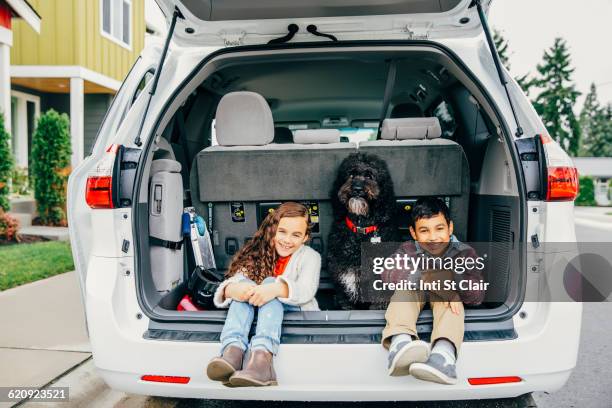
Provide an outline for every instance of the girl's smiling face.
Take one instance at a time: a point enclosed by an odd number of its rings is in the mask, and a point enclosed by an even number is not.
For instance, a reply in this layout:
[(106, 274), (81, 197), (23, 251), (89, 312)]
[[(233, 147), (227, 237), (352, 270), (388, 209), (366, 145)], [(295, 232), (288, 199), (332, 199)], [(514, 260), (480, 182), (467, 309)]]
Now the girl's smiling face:
[(307, 217), (285, 217), (281, 218), (277, 227), (275, 235), (273, 239), (274, 246), (277, 253), (280, 257), (284, 257), (292, 255), (296, 251), (305, 243), (308, 238), (307, 231)]

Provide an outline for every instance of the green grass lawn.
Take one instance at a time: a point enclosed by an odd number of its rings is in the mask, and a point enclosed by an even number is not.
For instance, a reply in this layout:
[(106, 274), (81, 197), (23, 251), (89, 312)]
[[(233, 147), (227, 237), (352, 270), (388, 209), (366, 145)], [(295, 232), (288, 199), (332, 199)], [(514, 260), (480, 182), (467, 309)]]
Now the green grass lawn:
[(0, 291), (69, 271), (74, 270), (74, 266), (69, 242), (53, 241), (41, 242), (0, 246)]

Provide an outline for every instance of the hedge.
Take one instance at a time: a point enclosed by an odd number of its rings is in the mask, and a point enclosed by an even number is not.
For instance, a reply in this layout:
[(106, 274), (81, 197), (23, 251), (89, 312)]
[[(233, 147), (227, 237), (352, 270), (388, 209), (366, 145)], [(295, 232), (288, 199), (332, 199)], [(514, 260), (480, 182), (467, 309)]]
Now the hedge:
[(10, 191), (9, 186), (9, 182), (11, 178), (14, 166), (14, 159), (10, 147), (10, 134), (5, 130), (4, 123), (4, 117), (2, 113), (0, 113), (0, 210), (4, 211), (8, 211), (10, 206), (9, 195)]
[(596, 206), (594, 182), (592, 178), (588, 176), (581, 176), (579, 179), (579, 194), (574, 203), (579, 206)]
[(60, 114), (52, 109), (45, 113), (39, 118), (32, 142), (31, 163), (31, 169), (33, 181), (34, 194), (37, 204), (38, 220), (41, 225), (66, 225), (66, 215), (65, 211), (66, 199), (66, 186), (70, 168), (71, 151), (69, 127), (69, 120), (67, 114)]

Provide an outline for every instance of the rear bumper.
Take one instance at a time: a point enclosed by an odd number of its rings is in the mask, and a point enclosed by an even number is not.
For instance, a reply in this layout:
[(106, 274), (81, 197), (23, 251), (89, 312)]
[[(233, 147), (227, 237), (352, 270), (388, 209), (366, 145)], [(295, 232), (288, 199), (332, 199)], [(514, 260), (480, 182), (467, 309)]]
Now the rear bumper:
[[(419, 400), (450, 400), (513, 397), (535, 391), (554, 392), (564, 385), (576, 363), (579, 340), (582, 305), (577, 303), (530, 303), (523, 306), (525, 319), (515, 315), (516, 340), (469, 342), (463, 344), (457, 368), (459, 379), (458, 385), (448, 386), (423, 382), (410, 377), (389, 377), (386, 373), (387, 352), (379, 344), (282, 344), (274, 363), (279, 381), (278, 387), (237, 389), (225, 387), (206, 378), (205, 368), (209, 360), (218, 354), (220, 346), (218, 342), (192, 342), (143, 339), (143, 334), (148, 330), (149, 320), (143, 315), (136, 299), (133, 274), (123, 275), (115, 258), (98, 258), (90, 266), (86, 284), (87, 292), (86, 305), (94, 362), (104, 380), (114, 389), (132, 393), (161, 396), (226, 399), (350, 401)], [(473, 386), (468, 383), (468, 377), (520, 376), (524, 381), (512, 384)], [(141, 381), (141, 375), (190, 376), (189, 384), (166, 384)]]
[[(145, 382), (140, 380), (140, 375), (104, 370), (98, 371), (110, 388), (136, 394), (183, 398), (191, 398), (251, 400), (304, 401), (413, 401), (446, 400), (489, 399), (517, 397), (535, 390), (546, 390), (551, 392), (560, 388), (569, 378), (571, 371), (524, 376), (522, 383), (482, 386), (472, 386), (462, 379), (457, 385), (449, 386), (423, 382), (410, 377), (386, 378), (385, 370), (372, 370), (360, 373), (361, 378), (352, 384), (339, 384), (337, 380), (325, 384), (317, 383), (287, 384), (283, 381), (286, 376), (284, 372), (279, 373), (279, 386), (270, 387), (227, 388), (219, 383), (215, 384), (209, 381), (204, 375), (205, 365), (202, 365), (188, 384), (169, 384)], [(369, 383), (367, 376), (376, 375), (386, 380), (384, 385)], [(278, 368), (282, 365), (280, 355), (274, 366)]]

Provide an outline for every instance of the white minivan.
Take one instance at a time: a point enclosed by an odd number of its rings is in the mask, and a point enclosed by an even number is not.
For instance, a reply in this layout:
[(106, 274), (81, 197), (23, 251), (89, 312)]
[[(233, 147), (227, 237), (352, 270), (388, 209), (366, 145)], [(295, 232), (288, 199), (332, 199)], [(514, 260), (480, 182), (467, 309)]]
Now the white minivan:
[[(546, 241), (575, 242), (573, 203), (579, 186), (573, 162), (550, 136), (518, 85), (499, 63), (485, 20), (492, 0), (387, 0), (372, 2), (353, 0), (268, 1), (157, 0), (168, 21), (168, 38), (145, 48), (126, 78), (100, 128), (93, 151), (69, 176), (68, 210), (72, 249), (81, 285), (94, 362), (99, 373), (112, 388), (130, 393), (189, 398), (323, 401), (444, 400), (513, 397), (536, 391), (553, 392), (564, 385), (576, 363), (581, 322), (582, 303), (557, 301), (540, 295), (551, 265), (545, 259)], [(457, 366), (458, 383), (454, 385), (427, 384), (412, 377), (388, 377), (386, 367), (387, 355), (380, 342), (385, 310), (340, 310), (324, 263), (317, 298), (322, 311), (286, 313), (281, 346), (275, 362), (279, 386), (256, 388), (229, 388), (208, 379), (204, 367), (220, 350), (219, 338), (226, 310), (178, 311), (194, 261), (182, 243), (181, 218), (185, 207), (193, 207), (205, 220), (210, 233), (217, 269), (225, 270), (233, 254), (247, 241), (269, 209), (285, 200), (308, 202), (318, 218), (309, 244), (325, 257), (332, 217), (330, 191), (338, 164), (353, 152), (373, 153), (387, 161), (395, 186), (400, 226), (407, 227), (404, 205), (421, 196), (440, 196), (449, 203), (457, 237), (463, 241), (497, 243), (498, 258), (487, 269), (487, 278), (496, 283), (481, 306), (466, 309), (465, 340)], [(259, 111), (239, 102), (222, 112), (216, 111), (221, 97), (234, 92), (258, 93), (268, 102)], [(432, 313), (426, 309), (419, 318), (418, 332), (426, 339), (432, 331)], [(410, 129), (380, 141), (379, 130), (385, 123)], [(221, 114), (232, 129), (215, 129), (215, 118)], [(312, 129), (307, 139), (292, 138), (299, 129)], [(337, 129), (340, 136), (332, 141), (322, 129)], [(272, 113), (273, 126), (261, 118)]]

